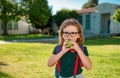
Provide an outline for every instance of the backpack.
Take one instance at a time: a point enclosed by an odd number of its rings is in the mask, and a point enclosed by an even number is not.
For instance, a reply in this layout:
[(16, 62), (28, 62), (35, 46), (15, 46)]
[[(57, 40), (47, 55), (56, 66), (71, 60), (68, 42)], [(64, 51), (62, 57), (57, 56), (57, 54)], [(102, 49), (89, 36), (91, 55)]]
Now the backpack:
[[(60, 68), (60, 61), (59, 59), (57, 65), (56, 63), (55, 72), (55, 77), (58, 78), (59, 78)], [(77, 73), (78, 65), (78, 60), (80, 60), (78, 55), (77, 53), (76, 58), (74, 69), (74, 75), (78, 74)], [(56, 54), (60, 52), (62, 48), (62, 46), (61, 45), (57, 45), (55, 48), (55, 52)], [(79, 47), (81, 48), (84, 53), (84, 46)], [(84, 66), (83, 65), (81, 61), (80, 62), (80, 67)], [(74, 50), (71, 50), (72, 53)]]

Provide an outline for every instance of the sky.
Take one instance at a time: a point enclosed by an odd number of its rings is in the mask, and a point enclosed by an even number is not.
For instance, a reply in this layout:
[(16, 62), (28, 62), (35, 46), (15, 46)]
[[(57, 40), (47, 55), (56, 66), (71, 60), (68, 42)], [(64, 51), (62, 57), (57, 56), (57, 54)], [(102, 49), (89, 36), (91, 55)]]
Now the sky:
[[(56, 14), (56, 12), (64, 8), (72, 10), (74, 9), (75, 10), (80, 10), (85, 3), (89, 1), (87, 0), (48, 0), (48, 5), (52, 7), (52, 14)], [(105, 2), (107, 2), (116, 4), (120, 4), (120, 0), (99, 0), (99, 4)]]

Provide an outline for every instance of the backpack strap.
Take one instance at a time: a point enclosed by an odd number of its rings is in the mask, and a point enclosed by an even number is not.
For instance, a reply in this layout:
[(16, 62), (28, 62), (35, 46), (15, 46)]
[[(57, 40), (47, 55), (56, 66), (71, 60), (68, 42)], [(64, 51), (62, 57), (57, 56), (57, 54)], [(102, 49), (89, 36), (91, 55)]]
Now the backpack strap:
[[(80, 60), (80, 67), (84, 66), (83, 65), (78, 55), (77, 53), (76, 57), (74, 69), (74, 75), (78, 74), (77, 73), (78, 68), (78, 64), (79, 60)], [(84, 52), (84, 46), (79, 47), (83, 50), (81, 51)]]
[[(56, 54), (60, 52), (62, 48), (62, 46), (61, 45), (57, 45), (55, 49)], [(56, 65), (57, 72), (60, 73), (60, 61), (59, 59)]]
[(56, 54), (60, 52), (62, 47), (61, 45), (57, 45), (55, 48), (55, 52)]
[[(80, 67), (83, 67), (83, 65), (80, 59), (79, 58), (80, 62)], [(84, 46), (81, 47), (81, 48), (84, 54)]]
[(77, 53), (76, 58), (74, 68), (74, 72), (73, 72), (75, 76), (77, 74), (78, 64), (79, 57)]

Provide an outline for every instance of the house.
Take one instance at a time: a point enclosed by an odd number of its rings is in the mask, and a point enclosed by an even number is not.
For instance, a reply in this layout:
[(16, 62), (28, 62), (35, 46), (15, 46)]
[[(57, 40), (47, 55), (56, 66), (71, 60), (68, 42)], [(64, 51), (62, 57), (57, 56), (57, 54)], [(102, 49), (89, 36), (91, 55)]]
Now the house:
[(117, 23), (113, 21), (112, 17), (113, 17), (115, 10), (118, 10), (116, 9), (120, 8), (120, 5), (113, 4), (109, 3), (103, 3), (98, 5), (94, 8), (89, 8), (75, 11), (80, 14), (80, 16), (78, 20), (81, 24), (83, 27), (84, 35), (87, 36), (103, 35), (107, 35), (120, 34), (120, 22)]
[[(14, 22), (12, 21), (8, 22), (7, 26), (8, 24), (8, 33), (11, 34), (29, 34), (30, 29), (30, 25), (26, 22), (22, 20), (17, 21), (19, 22)], [(0, 20), (0, 34), (4, 33), (3, 32), (2, 20), (1, 22)]]

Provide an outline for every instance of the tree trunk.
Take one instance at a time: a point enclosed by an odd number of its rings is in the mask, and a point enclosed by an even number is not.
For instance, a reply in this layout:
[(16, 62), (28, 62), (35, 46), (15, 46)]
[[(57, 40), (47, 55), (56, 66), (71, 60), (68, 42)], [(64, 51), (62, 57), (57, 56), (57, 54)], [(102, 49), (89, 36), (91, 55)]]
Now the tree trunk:
[(8, 22), (7, 21), (3, 21), (3, 35), (8, 35), (7, 28), (7, 24)]
[(114, 22), (114, 31), (112, 33), (116, 34), (117, 30), (116, 29), (116, 22)]

